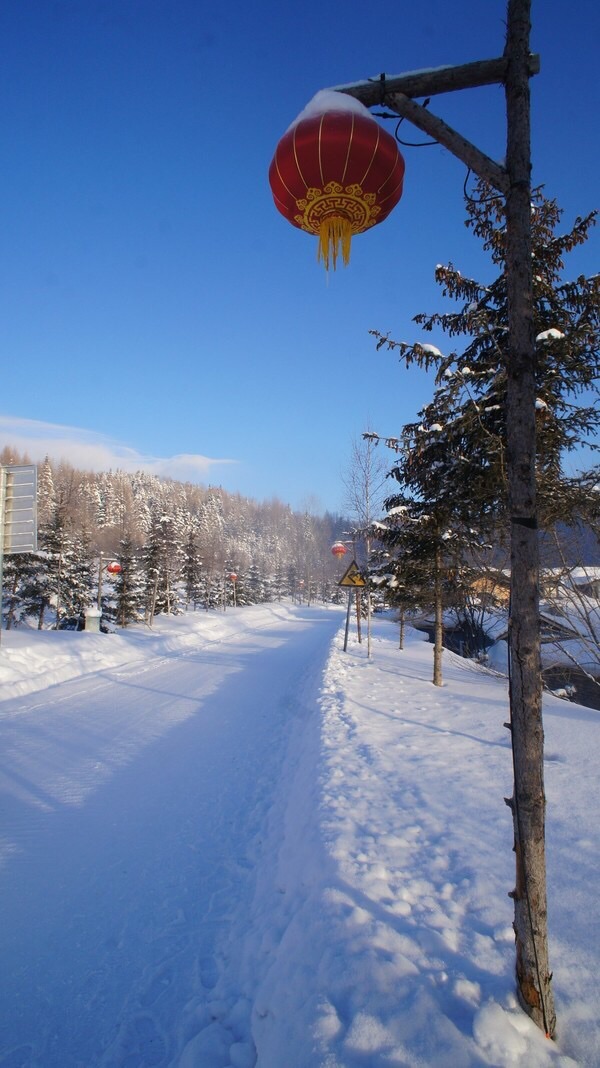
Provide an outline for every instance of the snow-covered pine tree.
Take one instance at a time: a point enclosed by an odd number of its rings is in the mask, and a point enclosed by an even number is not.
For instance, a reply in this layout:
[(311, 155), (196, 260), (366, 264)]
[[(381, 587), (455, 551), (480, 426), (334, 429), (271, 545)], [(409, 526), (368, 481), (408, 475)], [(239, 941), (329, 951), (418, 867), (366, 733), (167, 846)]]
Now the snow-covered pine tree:
[(202, 563), (199, 551), (199, 540), (197, 532), (194, 527), (190, 526), (188, 531), (183, 550), (182, 578), (186, 595), (186, 606), (195, 609), (202, 598)]
[(116, 612), (117, 622), (121, 627), (125, 627), (130, 623), (137, 621), (143, 601), (143, 586), (138, 564), (134, 543), (130, 535), (126, 534), (121, 540), (116, 558), (121, 567), (121, 571), (117, 575), (114, 582), (114, 589), (116, 601)]
[[(519, 244), (514, 211), (508, 244), (504, 202), (481, 181), (467, 203), (468, 224), (482, 241), (500, 273), (489, 286), (464, 278), (452, 265), (437, 268), (436, 276), (445, 293), (461, 305), (460, 311), (450, 315), (419, 315), (416, 320), (426, 332), (435, 329), (468, 338), (464, 353), (444, 356), (431, 345), (396, 343), (378, 334), (378, 344), (398, 348), (404, 362), (436, 367), (438, 390), (424, 417), (430, 431), (442, 434), (448, 447), (449, 472), (455, 499), (455, 514), (474, 526), (499, 530), (510, 519), (513, 609), (509, 644), (513, 666), (510, 673), (511, 732), (515, 778), (514, 796), (507, 800), (513, 814), (516, 859), (515, 918), (517, 991), (522, 1005), (551, 1036), (555, 1023), (548, 957), (544, 829), (543, 732), (541, 717), (541, 667), (539, 651), (538, 557), (537, 528), (548, 529), (559, 520), (585, 519), (588, 509), (596, 510), (596, 494), (585, 497), (585, 479), (565, 477), (564, 456), (584, 444), (594, 449), (600, 414), (592, 396), (598, 392), (600, 282), (598, 276), (563, 282), (563, 256), (586, 241), (596, 213), (577, 219), (568, 234), (556, 235), (561, 210), (538, 189), (531, 194), (531, 243), (527, 231)], [(524, 251), (531, 256), (533, 283), (531, 310), (529, 305), (530, 279), (527, 272), (525, 315), (517, 316), (517, 265)], [(535, 387), (537, 426), (521, 418), (515, 386), (521, 380)], [(413, 461), (422, 468), (444, 460), (426, 449), (433, 441), (430, 433)], [(530, 330), (536, 340), (536, 365), (529, 367)], [(508, 397), (511, 401), (512, 433), (507, 437)], [(527, 377), (523, 377), (523, 352), (527, 353)], [(516, 189), (505, 203), (516, 206)]]
[(67, 535), (62, 588), (62, 599), (66, 615), (82, 616), (92, 600), (93, 590), (96, 578), (94, 558), (91, 545), (91, 536), (88, 529), (84, 529), (69, 531)]
[(24, 590), (24, 596), (27, 612), (36, 614), (38, 629), (43, 629), (47, 609), (54, 605), (57, 623), (63, 611), (63, 600), (65, 573), (65, 560), (69, 547), (64, 508), (57, 505), (47, 525), (38, 530), (38, 551), (33, 554), (33, 564), (27, 585)]
[(142, 562), (145, 579), (145, 595), (146, 617), (150, 623), (153, 616), (161, 613), (172, 614), (178, 612), (179, 598), (177, 587), (181, 566), (181, 554), (176, 540), (173, 521), (169, 515), (157, 511), (153, 516), (148, 537), (142, 551)]
[(32, 553), (16, 553), (4, 556), (3, 569), (3, 596), (2, 603), (5, 626), (8, 631), (19, 623), (26, 614), (29, 606), (28, 592), (34, 587), (38, 562)]
[(199, 545), (205, 571), (205, 605), (207, 609), (217, 605), (222, 594), (222, 577), (226, 554), (225, 543), (225, 522), (222, 495), (214, 489), (210, 489), (199, 510), (198, 519)]
[[(379, 345), (398, 350), (406, 366), (436, 367), (436, 390), (432, 401), (420, 412), (420, 422), (405, 429), (402, 440), (415, 439), (410, 463), (428, 469), (435, 483), (450, 483), (455, 513), (464, 522), (500, 536), (506, 528), (507, 508), (506, 454), (506, 397), (508, 338), (507, 286), (505, 269), (506, 237), (503, 200), (480, 180), (467, 201), (467, 224), (481, 241), (501, 273), (488, 285), (465, 277), (452, 264), (436, 267), (436, 279), (446, 296), (462, 305), (457, 312), (415, 315), (415, 321), (427, 332), (440, 329), (451, 338), (461, 336), (467, 339), (465, 350), (444, 355), (431, 344), (396, 342), (375, 332)], [(559, 520), (585, 519), (587, 511), (596, 507), (595, 495), (585, 493), (586, 480), (565, 474), (565, 455), (585, 445), (597, 449), (595, 438), (600, 424), (600, 411), (596, 403), (600, 365), (600, 276), (562, 282), (565, 254), (586, 241), (596, 213), (578, 219), (565, 234), (555, 234), (562, 214), (555, 201), (547, 199), (540, 188), (532, 193), (532, 234), (534, 289), (534, 329), (536, 338), (538, 526), (546, 530)]]
[(258, 565), (255, 560), (245, 571), (243, 578), (244, 590), (245, 597), (248, 604), (258, 604), (262, 603), (266, 600), (265, 593), (265, 580)]
[(42, 464), (38, 466), (37, 475), (37, 515), (39, 527), (45, 527), (50, 523), (56, 507), (56, 496), (52, 466), (47, 455)]
[[(375, 547), (372, 554), (370, 570), (370, 580), (377, 597), (382, 599), (387, 606), (397, 611), (399, 627), (399, 649), (404, 649), (405, 628), (407, 617), (422, 609), (423, 605), (432, 604), (431, 588), (424, 590), (422, 569), (418, 562), (412, 560), (409, 553), (403, 553), (401, 545), (396, 543), (388, 535), (401, 525), (390, 516), (384, 521), (378, 521), (374, 529)], [(388, 544), (383, 543), (386, 536)]]
[(432, 608), (434, 615), (434, 645), (433, 684), (442, 686), (442, 658), (444, 610), (457, 603), (461, 562), (476, 543), (477, 535), (474, 529), (463, 523), (454, 511), (452, 497), (444, 483), (427, 477), (427, 471), (416, 464), (413, 453), (417, 447), (404, 444), (403, 459), (395, 465), (390, 473), (401, 485), (403, 492), (386, 498), (387, 521), (377, 526), (378, 540), (390, 555), (385, 563), (385, 573), (394, 577), (386, 583), (392, 590), (392, 598), (404, 613), (409, 607)]

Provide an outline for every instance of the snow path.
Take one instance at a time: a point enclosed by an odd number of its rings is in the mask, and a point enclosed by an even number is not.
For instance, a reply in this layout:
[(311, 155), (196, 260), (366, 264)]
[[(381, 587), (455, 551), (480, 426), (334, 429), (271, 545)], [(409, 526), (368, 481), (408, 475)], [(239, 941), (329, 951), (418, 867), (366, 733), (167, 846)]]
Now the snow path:
[(597, 1068), (600, 1064), (600, 926), (598, 906), (600, 715), (547, 694), (544, 703), (551, 967), (558, 1015), (558, 1042), (549, 1042), (517, 1006), (514, 987), (512, 819), (502, 799), (513, 790), (507, 714), (507, 681), (445, 651), (443, 687), (431, 684), (432, 648), (413, 630), (399, 651), (397, 627), (385, 618), (373, 621), (373, 658), (353, 637), (343, 653), (343, 611), (286, 604), (158, 619), (151, 631), (139, 626), (113, 636), (3, 631), (0, 672), (0, 784), (4, 838), (0, 839), (0, 1068), (431, 1068)]
[(214, 1065), (213, 1044), (229, 1042), (226, 1064), (251, 1065), (256, 1060), (250, 1037), (250, 1004), (238, 999), (230, 1008), (229, 1022), (214, 1033), (213, 991), (227, 962), (219, 954), (231, 928), (243, 929), (252, 897), (264, 826), (278, 787), (292, 729), (306, 699), (313, 709), (332, 635), (339, 625), (340, 613), (306, 610), (294, 618), (274, 607), (263, 611), (263, 626), (243, 634), (236, 627), (215, 644), (110, 669), (2, 704), (0, 769), (11, 838), (6, 843), (1, 902), (2, 921), (0, 994), (3, 1008), (0, 1042), (2, 1068), (140, 1068), (173, 1064)]

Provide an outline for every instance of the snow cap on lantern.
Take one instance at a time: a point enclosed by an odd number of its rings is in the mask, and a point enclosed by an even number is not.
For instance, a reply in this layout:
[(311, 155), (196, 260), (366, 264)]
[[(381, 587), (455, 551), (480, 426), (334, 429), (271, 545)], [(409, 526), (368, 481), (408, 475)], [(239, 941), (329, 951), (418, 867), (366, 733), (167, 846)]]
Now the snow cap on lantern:
[(400, 199), (403, 187), (404, 163), (394, 138), (381, 127), (362, 103), (347, 94), (330, 90), (321, 90), (288, 129), (277, 146), (269, 171), (269, 180), (276, 207), (294, 226), (319, 236), (318, 254), (328, 270), (331, 263), (334, 268), (341, 253), (344, 264), (349, 263), (351, 235), (361, 233), (385, 219)]

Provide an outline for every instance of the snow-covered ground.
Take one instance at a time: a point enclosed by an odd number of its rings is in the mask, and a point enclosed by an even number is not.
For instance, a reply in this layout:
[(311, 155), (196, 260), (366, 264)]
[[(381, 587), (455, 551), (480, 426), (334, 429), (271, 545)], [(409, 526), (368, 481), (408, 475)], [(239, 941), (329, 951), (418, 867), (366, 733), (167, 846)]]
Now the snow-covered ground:
[(549, 696), (545, 701), (551, 959), (558, 1016), (558, 1042), (549, 1042), (517, 1008), (513, 991), (512, 885), (514, 880), (511, 815), (502, 798), (512, 792), (505, 681), (445, 651), (443, 688), (430, 683), (432, 649), (413, 631), (400, 652), (394, 625), (381, 619), (374, 624), (372, 657), (354, 639), (343, 653), (343, 611), (305, 606), (273, 605), (157, 620), (151, 632), (142, 627), (110, 636), (61, 632), (3, 632), (0, 648), (0, 773), (2, 793), (2, 867), (0, 871), (0, 1067), (9, 1068), (397, 1068), (599, 1066), (600, 1010), (598, 890), (600, 714)]

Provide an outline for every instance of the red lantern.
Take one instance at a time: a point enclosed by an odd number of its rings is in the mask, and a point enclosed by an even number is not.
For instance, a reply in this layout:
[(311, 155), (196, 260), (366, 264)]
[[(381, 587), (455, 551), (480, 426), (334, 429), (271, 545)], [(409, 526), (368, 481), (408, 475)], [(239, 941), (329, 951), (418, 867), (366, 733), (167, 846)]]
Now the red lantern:
[(112, 575), (119, 574), (122, 570), (121, 565), (117, 561), (113, 561), (108, 564), (106, 569), (108, 573)]
[(332, 554), (337, 558), (342, 558), (347, 552), (347, 550), (343, 543), (339, 542), (335, 542), (331, 549)]
[(237, 579), (237, 573), (231, 572), (233, 573), (229, 573), (228, 577), (231, 582), (235, 583)]
[(335, 269), (340, 252), (345, 266), (349, 261), (352, 234), (363, 232), (385, 219), (401, 197), (405, 167), (395, 139), (380, 126), (363, 104), (346, 94), (325, 90), (319, 92), (279, 142), (268, 174), (276, 208), (296, 227), (319, 236), (318, 255), (328, 270), (331, 262)]

